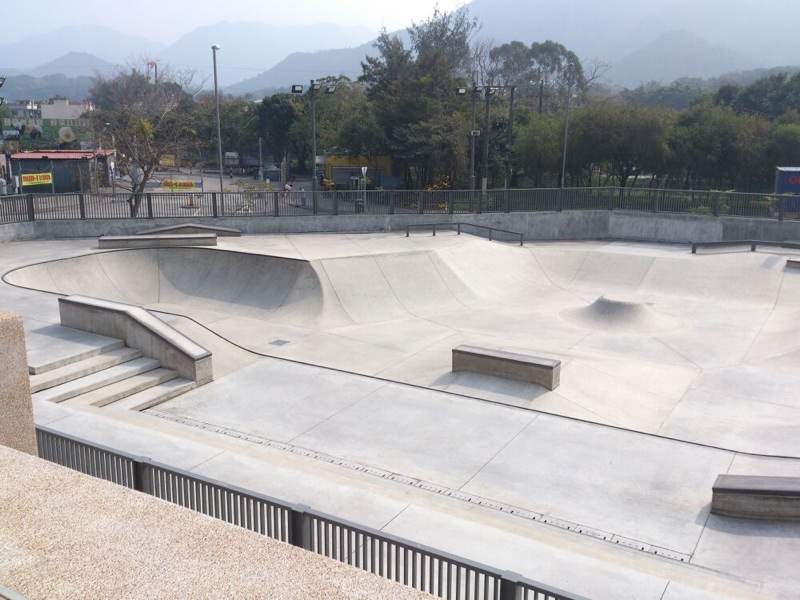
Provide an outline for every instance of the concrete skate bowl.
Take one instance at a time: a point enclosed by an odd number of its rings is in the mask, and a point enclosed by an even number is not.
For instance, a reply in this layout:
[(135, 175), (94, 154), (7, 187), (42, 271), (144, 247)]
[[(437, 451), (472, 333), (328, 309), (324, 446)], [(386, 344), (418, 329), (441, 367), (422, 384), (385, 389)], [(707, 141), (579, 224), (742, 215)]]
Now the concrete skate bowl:
[(618, 295), (600, 297), (588, 306), (562, 312), (563, 319), (585, 328), (616, 332), (652, 333), (680, 326), (680, 320), (659, 314), (649, 305), (634, 296)]
[(233, 314), (263, 320), (275, 320), (300, 327), (305, 326), (340, 323), (343, 315), (331, 315), (324, 302), (325, 284), (308, 261), (244, 253), (198, 248), (164, 248), (111, 251), (36, 264), (10, 272), (3, 278), (9, 284), (60, 294), (81, 294), (114, 301), (143, 306), (150, 309), (202, 317), (201, 322)]

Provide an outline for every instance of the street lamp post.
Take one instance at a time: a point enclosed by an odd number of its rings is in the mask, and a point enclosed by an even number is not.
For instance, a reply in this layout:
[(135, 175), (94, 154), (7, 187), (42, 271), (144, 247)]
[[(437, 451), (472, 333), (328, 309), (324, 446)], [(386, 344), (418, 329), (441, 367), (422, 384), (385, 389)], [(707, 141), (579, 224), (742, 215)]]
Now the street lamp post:
[(490, 119), (490, 102), (491, 98), (496, 92), (498, 88), (491, 86), (484, 86), (485, 106), (484, 138), (483, 155), (483, 171), (481, 188), (483, 193), (487, 192), (488, 180), (488, 167), (489, 149), (490, 127), (489, 121)]
[[(472, 114), (470, 136), (470, 156), (469, 179), (469, 190), (475, 191), (475, 153), (476, 137), (480, 135), (480, 130), (476, 130), (477, 104), (477, 98), (483, 91), (483, 86), (478, 86), (473, 83), (471, 91), (471, 104)], [(456, 89), (456, 94), (460, 96), (466, 95), (467, 91), (467, 87), (460, 87)]]
[[(316, 174), (316, 95), (320, 90), (325, 94), (334, 94), (336, 88), (335, 84), (327, 84), (323, 86), (323, 84), (314, 80), (310, 80), (308, 93), (310, 97), (311, 115), (311, 163), (310, 168), (312, 180), (312, 193), (315, 209), (316, 207), (316, 193), (318, 185)], [(303, 91), (303, 86), (299, 84), (293, 84), (290, 91), (295, 94), (301, 94)]]
[(224, 215), (223, 178), (223, 160), (221, 134), (221, 127), (219, 101), (216, 52), (220, 49), (219, 45), (215, 44), (210, 48), (212, 49), (213, 61), (214, 89), (216, 118), (219, 171), (220, 197), (220, 202), (222, 209)]
[(563, 189), (565, 186), (565, 174), (566, 166), (567, 146), (569, 126), (570, 104), (572, 77), (572, 73), (573, 63), (569, 63), (567, 66), (567, 92), (566, 105), (565, 126), (562, 159), (562, 167), (560, 187)]

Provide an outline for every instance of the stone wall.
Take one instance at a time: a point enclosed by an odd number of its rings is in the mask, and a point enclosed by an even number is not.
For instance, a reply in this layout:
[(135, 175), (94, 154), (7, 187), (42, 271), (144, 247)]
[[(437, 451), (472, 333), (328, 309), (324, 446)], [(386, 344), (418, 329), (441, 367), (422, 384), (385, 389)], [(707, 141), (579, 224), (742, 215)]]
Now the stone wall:
[(22, 319), (19, 315), (0, 313), (0, 413), (0, 444), (29, 454), (38, 455), (36, 442), (24, 330)]

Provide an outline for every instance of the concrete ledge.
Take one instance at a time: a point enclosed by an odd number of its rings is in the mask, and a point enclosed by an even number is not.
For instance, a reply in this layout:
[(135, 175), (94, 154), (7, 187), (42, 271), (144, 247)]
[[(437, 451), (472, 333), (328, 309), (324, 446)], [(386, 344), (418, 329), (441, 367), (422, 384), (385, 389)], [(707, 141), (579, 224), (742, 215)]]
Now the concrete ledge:
[(217, 235), (213, 233), (194, 233), (192, 234), (168, 234), (156, 235), (150, 234), (146, 235), (102, 236), (98, 239), (98, 247), (107, 249), (124, 248), (145, 248), (199, 246), (217, 246)]
[(758, 246), (779, 247), (793, 249), (800, 249), (800, 243), (796, 242), (784, 241), (748, 240), (726, 240), (722, 241), (692, 242), (691, 252), (695, 254), (698, 248), (705, 247), (719, 247), (742, 246), (750, 246), (750, 251), (755, 252)]
[(153, 228), (136, 232), (136, 236), (149, 235), (155, 235), (168, 233), (173, 234), (192, 234), (213, 233), (220, 237), (238, 237), (242, 235), (241, 230), (234, 228), (192, 223), (187, 223)]
[(720, 474), (712, 487), (712, 497), (711, 514), (747, 519), (800, 521), (800, 478), (789, 477), (728, 475)]
[(213, 380), (212, 370), (211, 353), (142, 308), (125, 304), (77, 295), (59, 298), (60, 323), (65, 326), (125, 340), (126, 345), (142, 350), (145, 356), (158, 359), (163, 366), (178, 372), (180, 376), (193, 381), (200, 386)]
[(800, 259), (787, 259), (786, 266), (788, 268), (793, 268), (800, 269)]
[(463, 345), (452, 349), (452, 372), (468, 371), (498, 377), (506, 378), (541, 385), (552, 391), (560, 385), (560, 360), (498, 350)]

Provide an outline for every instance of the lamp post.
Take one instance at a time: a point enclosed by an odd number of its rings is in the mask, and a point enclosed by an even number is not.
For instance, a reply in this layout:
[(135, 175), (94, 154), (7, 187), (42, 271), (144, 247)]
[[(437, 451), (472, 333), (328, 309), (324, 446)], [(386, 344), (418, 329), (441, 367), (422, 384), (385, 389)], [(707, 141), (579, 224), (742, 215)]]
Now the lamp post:
[(565, 174), (566, 164), (567, 146), (569, 126), (570, 102), (571, 92), (573, 63), (569, 63), (567, 66), (567, 92), (566, 105), (565, 126), (562, 159), (562, 167), (560, 187), (564, 190), (565, 184)]
[[(312, 180), (312, 192), (317, 192), (316, 161), (316, 96), (319, 91), (323, 91), (324, 94), (331, 94), (335, 93), (336, 84), (326, 84), (323, 88), (323, 83), (311, 79), (308, 92), (310, 97), (311, 115), (311, 163), (310, 167)], [(304, 87), (300, 84), (293, 84), (290, 91), (295, 94), (301, 94)], [(316, 193), (312, 195), (316, 204)]]
[(490, 119), (490, 102), (491, 98), (497, 91), (497, 87), (489, 86), (484, 86), (485, 106), (484, 140), (483, 153), (483, 171), (481, 188), (484, 193), (487, 191), (488, 179), (488, 165), (489, 149), (490, 127), (489, 121)]
[[(469, 190), (475, 191), (475, 154), (476, 138), (480, 135), (480, 131), (475, 128), (476, 124), (477, 108), (477, 98), (483, 91), (483, 86), (478, 86), (473, 83), (471, 91), (471, 101), (472, 115), (470, 135), (470, 156), (469, 179)], [(467, 91), (467, 87), (461, 87), (456, 90), (456, 95), (466, 95)]]
[(221, 134), (220, 109), (219, 106), (218, 81), (217, 74), (217, 64), (216, 53), (221, 47), (215, 43), (211, 48), (212, 49), (213, 61), (214, 88), (216, 119), (219, 169), (220, 201), (224, 215), (223, 180), (223, 160)]
[(510, 89), (509, 104), (509, 113), (507, 130), (506, 147), (505, 152), (506, 156), (505, 163), (505, 175), (504, 188), (507, 189), (510, 187), (511, 175), (511, 159), (513, 135), (513, 118), (515, 85), (505, 86)]

